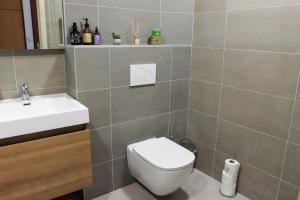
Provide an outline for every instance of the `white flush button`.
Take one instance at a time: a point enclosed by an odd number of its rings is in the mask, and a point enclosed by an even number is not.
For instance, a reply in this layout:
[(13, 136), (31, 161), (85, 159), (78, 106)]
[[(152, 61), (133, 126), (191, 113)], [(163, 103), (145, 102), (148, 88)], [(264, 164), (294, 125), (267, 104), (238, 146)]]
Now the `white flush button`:
[(141, 64), (137, 65), (130, 65), (130, 86), (137, 86), (146, 85), (155, 84), (156, 80), (156, 64)]

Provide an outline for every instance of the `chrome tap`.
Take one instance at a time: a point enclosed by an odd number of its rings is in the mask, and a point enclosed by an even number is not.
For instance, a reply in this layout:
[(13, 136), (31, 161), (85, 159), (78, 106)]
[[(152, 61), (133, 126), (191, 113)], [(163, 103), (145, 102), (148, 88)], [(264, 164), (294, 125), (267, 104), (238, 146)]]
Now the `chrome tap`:
[(27, 83), (25, 83), (21, 85), (21, 96), (22, 100), (29, 100), (29, 87)]

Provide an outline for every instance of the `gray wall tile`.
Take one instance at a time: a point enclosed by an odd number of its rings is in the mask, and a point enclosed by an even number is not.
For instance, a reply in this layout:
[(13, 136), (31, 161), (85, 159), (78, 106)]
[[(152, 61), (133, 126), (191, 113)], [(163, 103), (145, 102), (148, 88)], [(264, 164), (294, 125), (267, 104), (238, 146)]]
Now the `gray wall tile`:
[(127, 158), (125, 157), (118, 159), (113, 161), (114, 181), (114, 190), (115, 190), (135, 182), (135, 180), (131, 175), (129, 171)]
[(160, 7), (160, 2), (156, 0), (149, 0), (145, 1), (135, 0), (113, 0), (115, 1), (107, 0), (99, 0), (99, 5), (101, 6), (105, 6), (122, 8), (139, 9), (145, 10), (158, 11), (159, 13)]
[(192, 44), (193, 24), (193, 15), (191, 14), (179, 13), (162, 13), (161, 16), (161, 27), (162, 31), (161, 35), (163, 44)]
[[(277, 188), (278, 186), (279, 180), (252, 167), (241, 162), (241, 164), (238, 181), (238, 187), (237, 185), (238, 192), (253, 200), (272, 200), (276, 199)], [(232, 157), (230, 155), (217, 151), (216, 154), (214, 172), (214, 176), (217, 180), (221, 181), (222, 171), (224, 168), (225, 159)]]
[(198, 151), (198, 154), (195, 163), (195, 168), (201, 171), (210, 176), (212, 176), (213, 163), (214, 157), (214, 150), (198, 143), (197, 142), (190, 139), (189, 138), (188, 142), (194, 144)]
[(211, 11), (215, 11), (226, 10), (226, 0), (195, 0), (195, 12)]
[(111, 33), (115, 32), (121, 35), (123, 44), (132, 44), (133, 38), (131, 24), (134, 19), (139, 19), (141, 25), (140, 30), (140, 38), (142, 44), (147, 44), (148, 37), (151, 35), (151, 30), (154, 28), (158, 28), (160, 23), (159, 13), (153, 12), (146, 12), (137, 10), (119, 9), (114, 8), (100, 7), (99, 10), (99, 16), (100, 30), (102, 34), (104, 44), (112, 44), (112, 40)]
[(122, 124), (114, 125), (112, 128), (113, 153), (114, 158), (126, 155), (127, 145), (138, 142), (155, 137), (168, 137), (168, 126), (169, 114), (143, 119)]
[(174, 47), (176, 48), (172, 48), (172, 80), (189, 78), (190, 76), (190, 72), (191, 54), (191, 48), (189, 47)]
[(76, 80), (75, 67), (74, 48), (68, 47), (70, 48), (66, 48), (64, 56), (65, 58), (65, 64), (66, 82), (66, 86), (74, 90), (77, 90), (76, 85)]
[(16, 87), (16, 85), (15, 74), (14, 69), (12, 52), (1, 52), (0, 55), (0, 93), (14, 90), (18, 89)]
[(76, 64), (77, 86), (77, 90), (84, 91), (84, 90), (101, 89), (109, 87), (109, 48), (78, 48), (75, 50), (76, 60)]
[(287, 54), (256, 52), (249, 51), (229, 50), (225, 50), (225, 56), (224, 73), (223, 82), (224, 84), (236, 87), (258, 91), (280, 96), (294, 98), (297, 85), (299, 67), (300, 59), (298, 55), (291, 54)]
[(288, 132), (292, 107), (292, 101), (275, 97), (253, 93), (248, 92), (227, 87), (223, 87), (221, 101), (220, 118), (231, 121), (256, 130), (261, 131), (286, 140)]
[(194, 0), (184, 0), (186, 1), (178, 0), (162, 0), (161, 3), (161, 8), (163, 12), (187, 12), (192, 13), (194, 9)]
[(289, 141), (300, 145), (300, 102), (298, 101), (296, 101), (295, 104), (294, 112), (293, 114), (292, 125), (291, 127)]
[(300, 146), (297, 146), (293, 144), (288, 144), (287, 153), (286, 151), (286, 156), (283, 173), (282, 178), (282, 179), (287, 181), (299, 187), (300, 187), (300, 172), (299, 168), (300, 164)]
[(298, 25), (300, 22), (300, 6), (296, 7), (287, 7), (264, 9), (246, 10), (229, 12), (228, 17), (228, 22), (226, 44), (226, 48), (246, 49), (263, 50), (287, 52), (300, 52), (300, 38), (299, 40), (300, 29)]
[(228, 2), (228, 8), (229, 10), (236, 9), (244, 9), (251, 8), (268, 7), (285, 6), (299, 4), (300, 2), (299, 0), (260, 0), (250, 0), (252, 1), (246, 0), (227, 0)]
[(140, 47), (142, 48), (112, 48), (110, 57), (111, 61), (110, 60), (111, 72), (111, 81), (113, 87), (119, 86), (130, 85), (130, 64), (144, 64), (157, 63), (157, 74), (156, 81), (163, 81), (170, 80), (171, 62), (171, 48), (155, 48), (157, 47), (150, 48), (146, 48)]
[(219, 123), (217, 146), (217, 149), (228, 154), (235, 152), (237, 156), (236, 160), (242, 160), (278, 177), (280, 177), (283, 159), (284, 158), (285, 148), (286, 143), (282, 141), (265, 135), (259, 134), (255, 132), (221, 120)]
[(192, 79), (190, 89), (191, 93), (189, 101), (190, 101), (190, 105), (189, 103), (190, 108), (198, 110), (198, 111), (217, 116), (220, 96), (220, 86), (217, 85), (204, 82), (194, 81)]
[(277, 200), (296, 200), (298, 196), (299, 188), (292, 185), (288, 183), (281, 181), (280, 184), (280, 188)]
[(17, 91), (5, 92), (1, 92), (0, 90), (0, 100), (9, 99), (17, 98), (18, 96)]
[(89, 187), (84, 189), (84, 195), (86, 200), (90, 200), (100, 196), (113, 190), (112, 175), (112, 162), (109, 162), (104, 164), (93, 167), (93, 179), (94, 183), (93, 185)]
[(93, 5), (97, 5), (97, 0), (64, 0), (65, 3), (69, 3), (80, 4)]
[[(42, 89), (31, 89), (29, 92), (30, 96), (37, 96), (44, 95), (57, 94), (64, 93), (66, 92), (66, 88), (63, 86), (61, 87), (46, 88)], [(18, 96), (21, 97), (21, 93), (19, 89), (18, 94)]]
[(181, 109), (185, 109), (188, 107), (189, 89), (189, 79), (185, 79), (187, 80), (172, 81), (171, 84), (171, 99), (170, 110), (173, 111)]
[(220, 83), (221, 81), (222, 70), (223, 58), (223, 50), (221, 49), (198, 48), (197, 48), (193, 48), (192, 61), (192, 69), (191, 78), (201, 80), (215, 82)]
[(50, 54), (46, 55), (21, 55), (15, 57), (15, 61), (16, 75), (18, 83), (18, 88), (24, 83), (28, 83), (31, 90), (32, 89), (39, 89), (43, 88), (54, 87), (65, 86), (65, 78), (64, 59), (63, 55), (59, 54)]
[(191, 138), (199, 143), (201, 143), (211, 147), (214, 148), (215, 144), (217, 127), (217, 118), (216, 118), (209, 116), (190, 110), (189, 112), (188, 131), (188, 137)]
[(93, 129), (110, 125), (110, 92), (108, 88), (107, 90), (103, 90), (99, 91), (95, 90), (96, 91), (79, 92), (78, 95), (78, 100), (83, 104), (89, 108), (90, 120), (89, 127)]
[(112, 122), (117, 123), (154, 115), (165, 113), (169, 111), (170, 85), (169, 83), (162, 83), (158, 84), (144, 87), (131, 87), (113, 88), (111, 92), (112, 92), (111, 96), (112, 116)]
[(187, 123), (187, 114), (188, 114), (187, 110), (182, 110), (184, 111), (178, 111), (170, 113), (170, 121), (169, 135), (172, 140), (176, 140), (181, 139), (185, 137), (186, 137)]
[(226, 17), (226, 12), (221, 11), (223, 12), (217, 12), (199, 13), (194, 15), (194, 31), (193, 44), (194, 46), (203, 47), (223, 48), (224, 46), (225, 31)]
[(279, 182), (279, 180), (260, 171), (247, 165), (242, 163), (240, 172), (239, 181), (238, 191), (247, 197), (254, 200), (273, 200), (276, 198), (276, 194)]
[(95, 129), (91, 131), (92, 152), (92, 157), (93, 165), (94, 165), (105, 162), (111, 160), (112, 160), (111, 143), (111, 129), (110, 127), (106, 127), (106, 128)]

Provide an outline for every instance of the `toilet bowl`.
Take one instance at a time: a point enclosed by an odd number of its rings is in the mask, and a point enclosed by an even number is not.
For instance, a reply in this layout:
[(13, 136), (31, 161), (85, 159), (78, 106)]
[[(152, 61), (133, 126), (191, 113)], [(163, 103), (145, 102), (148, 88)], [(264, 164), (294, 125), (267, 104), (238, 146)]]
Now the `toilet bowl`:
[(167, 195), (177, 190), (182, 184), (185, 179), (190, 175), (192, 171), (195, 158), (194, 154), (176, 143), (164, 137), (159, 138), (155, 138), (132, 144), (127, 146), (127, 152), (128, 164), (131, 175), (134, 177), (142, 184), (153, 193), (158, 196), (162, 196)]

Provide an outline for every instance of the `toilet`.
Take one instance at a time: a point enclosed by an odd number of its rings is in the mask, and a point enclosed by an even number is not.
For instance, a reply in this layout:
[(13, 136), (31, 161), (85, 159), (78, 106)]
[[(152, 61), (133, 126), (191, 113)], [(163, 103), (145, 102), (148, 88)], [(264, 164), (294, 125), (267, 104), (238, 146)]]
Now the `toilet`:
[(159, 138), (154, 138), (140, 142), (128, 145), (127, 150), (128, 165), (131, 175), (134, 177), (142, 184), (153, 193), (158, 196), (162, 196), (167, 195), (177, 190), (181, 186), (183, 182), (191, 173), (193, 169), (195, 158), (194, 154), (188, 150), (174, 142), (164, 137)]

